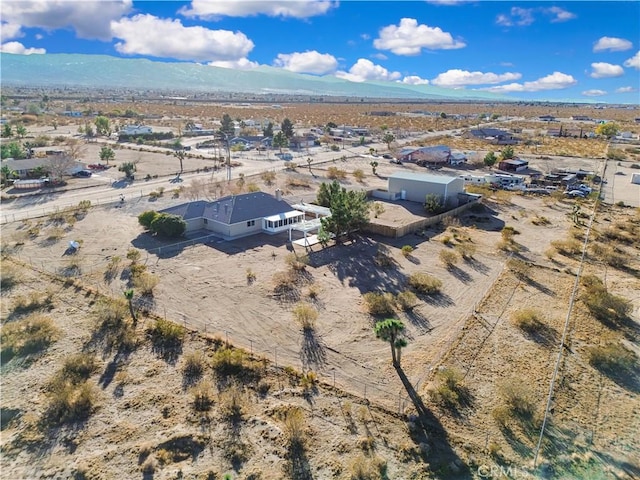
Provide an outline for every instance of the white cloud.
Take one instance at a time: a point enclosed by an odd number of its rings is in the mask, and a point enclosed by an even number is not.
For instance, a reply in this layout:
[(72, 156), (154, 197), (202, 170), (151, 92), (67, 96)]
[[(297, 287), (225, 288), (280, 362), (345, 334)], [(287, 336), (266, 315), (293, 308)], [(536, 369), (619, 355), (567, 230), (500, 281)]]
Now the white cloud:
[(432, 80), (432, 84), (443, 87), (458, 87), (468, 85), (494, 84), (521, 79), (521, 73), (513, 73), (509, 72), (502, 74), (497, 74), (489, 72), (485, 73), (477, 71), (473, 72), (457, 69), (452, 69), (440, 74)]
[(422, 77), (416, 76), (405, 76), (402, 81), (401, 83), (413, 85), (426, 85), (430, 83), (429, 80), (421, 78)]
[(533, 12), (534, 10), (530, 8), (528, 9), (517, 7), (512, 7), (509, 14), (499, 14), (496, 19), (496, 23), (501, 26), (528, 26), (534, 22)]
[(603, 90), (595, 89), (592, 89), (581, 92), (583, 96), (602, 96), (607, 94), (607, 92)]
[(387, 55), (384, 54), (380, 52), (379, 52), (369, 55), (373, 58), (378, 59), (376, 60), (381, 60), (383, 61), (388, 59)]
[(625, 39), (614, 37), (605, 37), (600, 38), (593, 46), (593, 52), (612, 51), (624, 51), (628, 50), (632, 48), (632, 42)]
[(455, 6), (460, 5), (466, 2), (473, 1), (471, 0), (427, 0), (427, 4), (428, 3), (436, 5)]
[(0, 23), (0, 41), (3, 42), (10, 39), (18, 38), (24, 36), (24, 34), (21, 30), (21, 24), (16, 24), (5, 22)]
[(391, 72), (382, 66), (373, 64), (370, 60), (361, 58), (349, 69), (349, 72), (341, 71), (336, 72), (335, 77), (342, 78), (353, 82), (376, 81), (394, 81), (401, 78), (401, 74), (398, 72)]
[(417, 20), (410, 18), (402, 18), (399, 25), (390, 25), (382, 28), (379, 33), (379, 38), (375, 39), (373, 43), (375, 48), (382, 50), (389, 50), (397, 55), (416, 55), (420, 54), (423, 48), (432, 50), (443, 49), (455, 49), (462, 48), (467, 45), (463, 42), (458, 40), (454, 40), (451, 34), (442, 30), (438, 27), (432, 27), (422, 24), (418, 25)]
[(639, 69), (640, 71), (640, 49), (634, 56), (626, 60), (623, 64), (625, 67)]
[(239, 62), (254, 48), (254, 43), (241, 32), (233, 32), (225, 30), (211, 30), (200, 26), (186, 27), (177, 19), (163, 19), (147, 14), (140, 14), (130, 18), (124, 18), (117, 22), (113, 21), (111, 26), (114, 37), (124, 40), (115, 44), (115, 48), (119, 53), (134, 55), (136, 54), (172, 58), (181, 60), (206, 61)]
[(208, 63), (207, 65), (212, 66), (229, 69), (240, 70), (248, 70), (259, 67), (259, 63), (251, 61), (246, 58), (241, 58), (236, 60), (222, 61), (213, 61)]
[(261, 15), (276, 17), (283, 17), (306, 18), (325, 14), (331, 9), (338, 6), (338, 2), (333, 0), (300, 0), (280, 1), (258, 0), (228, 0), (222, 1), (200, 0), (192, 0), (190, 8), (184, 7), (178, 11), (183, 15), (189, 17), (198, 17), (208, 19), (225, 16), (236, 17), (243, 17)]
[(132, 8), (132, 0), (94, 1), (43, 0), (28, 0), (24, 1), (4, 1), (2, 5), (2, 12), (3, 20), (27, 27), (36, 27), (51, 30), (72, 27), (79, 38), (91, 39), (108, 40), (112, 38), (110, 28), (111, 21), (118, 19), (130, 12)]
[(45, 54), (46, 50), (43, 48), (27, 48), (21, 43), (16, 41), (12, 41), (0, 45), (0, 51), (4, 53), (8, 53), (24, 55), (39, 54)]
[(593, 78), (605, 78), (618, 77), (624, 75), (624, 70), (621, 66), (608, 63), (604, 62), (596, 62), (591, 64), (593, 71), (589, 74)]
[(314, 50), (315, 51), (298, 52), (287, 54), (279, 54), (274, 61), (274, 65), (283, 69), (298, 73), (305, 73), (321, 75), (334, 72), (338, 66), (338, 62), (334, 56), (329, 54), (322, 54)]
[(480, 89), (483, 90), (500, 93), (507, 92), (532, 92), (546, 90), (564, 89), (577, 84), (577, 80), (572, 76), (557, 71), (551, 74), (534, 81), (519, 83), (515, 83)]
[(615, 92), (618, 93), (628, 93), (635, 92), (637, 89), (633, 87), (629, 86), (625, 86), (627, 87), (621, 87), (616, 89)]
[(558, 23), (568, 21), (577, 17), (574, 13), (573, 13), (556, 6), (554, 6), (543, 10), (546, 11), (544, 12), (553, 16), (551, 20), (552, 23)]

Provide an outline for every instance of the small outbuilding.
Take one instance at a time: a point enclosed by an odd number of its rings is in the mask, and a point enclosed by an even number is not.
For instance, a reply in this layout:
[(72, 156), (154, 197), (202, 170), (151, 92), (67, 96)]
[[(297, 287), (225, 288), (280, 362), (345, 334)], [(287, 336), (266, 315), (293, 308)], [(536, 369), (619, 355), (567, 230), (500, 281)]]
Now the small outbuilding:
[(499, 162), (499, 169), (504, 171), (511, 172), (521, 172), (527, 170), (529, 165), (528, 161), (520, 159), (506, 159), (508, 160), (503, 160)]
[(459, 202), (458, 195), (464, 193), (464, 181), (461, 177), (405, 172), (403, 171), (392, 174), (388, 179), (388, 190), (389, 194), (392, 198), (409, 200), (410, 201), (424, 203), (425, 199), (428, 194), (434, 194), (439, 196), (443, 204), (449, 207), (457, 207)]

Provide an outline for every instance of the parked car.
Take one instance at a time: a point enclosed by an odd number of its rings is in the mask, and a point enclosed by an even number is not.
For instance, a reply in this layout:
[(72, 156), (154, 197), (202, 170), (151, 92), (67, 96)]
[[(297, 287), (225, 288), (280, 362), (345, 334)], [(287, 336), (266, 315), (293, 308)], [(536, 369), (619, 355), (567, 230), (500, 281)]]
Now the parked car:
[(391, 160), (391, 159), (395, 158), (390, 154), (386, 153), (382, 155), (382, 158)]
[(89, 170), (81, 170), (72, 174), (75, 177), (90, 177), (92, 176), (92, 172)]
[(584, 198), (585, 196), (586, 198), (587, 193), (581, 190), (573, 190), (566, 192), (566, 194), (567, 196)]

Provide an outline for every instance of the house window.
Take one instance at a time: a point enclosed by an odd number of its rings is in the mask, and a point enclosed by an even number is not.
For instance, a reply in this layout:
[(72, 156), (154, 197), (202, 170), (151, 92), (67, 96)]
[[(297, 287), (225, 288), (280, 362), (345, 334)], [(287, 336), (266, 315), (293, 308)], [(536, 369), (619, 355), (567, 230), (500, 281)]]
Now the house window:
[(255, 220), (249, 220), (251, 221), (247, 221), (247, 227), (250, 227), (255, 226)]
[(204, 224), (208, 224), (208, 220), (206, 218), (204, 219), (203, 220)]

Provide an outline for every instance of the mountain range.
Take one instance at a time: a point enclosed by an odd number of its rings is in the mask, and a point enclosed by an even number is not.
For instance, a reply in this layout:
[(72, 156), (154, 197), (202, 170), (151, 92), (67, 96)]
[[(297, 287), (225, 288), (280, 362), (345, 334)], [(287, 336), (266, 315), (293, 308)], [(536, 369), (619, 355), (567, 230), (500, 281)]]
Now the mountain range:
[(264, 66), (249, 70), (236, 70), (191, 63), (165, 62), (142, 59), (126, 59), (104, 55), (64, 54), (20, 55), (0, 53), (1, 83), (6, 86), (47, 87), (74, 87), (170, 91), (177, 92), (241, 93), (257, 95), (278, 94), (341, 97), (444, 101), (514, 101), (514, 99), (487, 92), (459, 89), (448, 89), (427, 85), (412, 85), (390, 82), (352, 82), (332, 76), (315, 76), (295, 73), (274, 67)]

